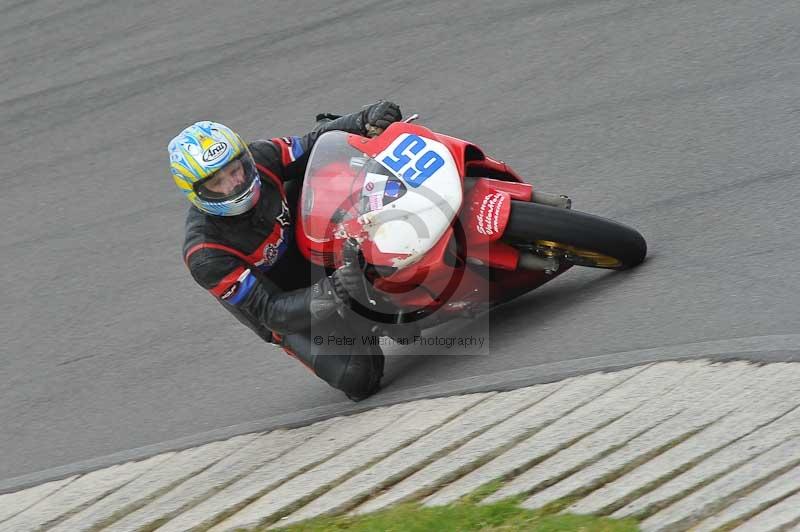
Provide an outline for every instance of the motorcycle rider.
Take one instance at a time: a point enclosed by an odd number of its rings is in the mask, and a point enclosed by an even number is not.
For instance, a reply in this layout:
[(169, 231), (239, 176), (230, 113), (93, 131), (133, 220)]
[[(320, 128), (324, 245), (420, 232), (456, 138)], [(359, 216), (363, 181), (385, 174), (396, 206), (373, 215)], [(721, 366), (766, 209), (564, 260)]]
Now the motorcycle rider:
[(318, 136), (326, 131), (339, 130), (362, 135), (378, 132), (402, 117), (399, 107), (390, 101), (380, 101), (354, 113), (339, 117), (328, 116), (309, 134), (253, 141), (247, 145), (232, 129), (218, 123), (203, 120), (188, 127), (170, 141), (168, 148), (172, 176), (178, 187), (192, 204), (187, 215), (183, 256), (193, 278), (244, 324), (266, 341), (278, 344), (290, 355), (302, 362), (315, 374), (356, 402), (378, 391), (385, 358), (379, 346), (330, 342), (329, 338), (354, 337), (355, 333), (336, 311), (362, 282), (362, 272), (356, 264), (347, 264), (327, 275), (323, 269), (308, 262), (293, 243), (297, 201), (310, 152)]

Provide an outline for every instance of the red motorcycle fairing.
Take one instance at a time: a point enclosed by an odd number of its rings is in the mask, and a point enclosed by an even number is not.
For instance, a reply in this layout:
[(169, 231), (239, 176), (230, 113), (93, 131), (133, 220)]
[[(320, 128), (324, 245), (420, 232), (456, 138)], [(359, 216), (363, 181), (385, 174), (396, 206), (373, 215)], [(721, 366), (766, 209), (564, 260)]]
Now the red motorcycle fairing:
[[(501, 240), (510, 212), (511, 200), (531, 201), (533, 188), (503, 162), (487, 157), (479, 147), (460, 139), (437, 133), (418, 125), (399, 122), (391, 125), (378, 137), (371, 139), (352, 134), (347, 134), (347, 143), (353, 148), (373, 159), (387, 149), (398, 136), (406, 133), (435, 140), (446, 146), (452, 156), (460, 177), (464, 196), (460, 211), (436, 243), (416, 262), (389, 272), (385, 270), (373, 282), (374, 288), (388, 296), (399, 308), (416, 309), (434, 309), (455, 315), (510, 300), (543, 284), (567, 270), (572, 265), (565, 263), (553, 274), (532, 270), (517, 270), (520, 251)], [(324, 224), (324, 238), (311, 238), (304, 226), (303, 216), (298, 216), (296, 228), (298, 247), (312, 263), (333, 267), (341, 264), (342, 245), (346, 236), (354, 236), (360, 239), (365, 261), (376, 266), (390, 266), (397, 255), (381, 253), (363, 231), (358, 222), (357, 197), (364, 181), (359, 179), (358, 172), (345, 163), (325, 168), (331, 179), (313, 182), (314, 210), (327, 215), (307, 220), (314, 224)], [(319, 236), (323, 226), (317, 226), (311, 232)], [(351, 210), (343, 221), (342, 206)], [(303, 188), (312, 188), (308, 181)]]
[[(513, 181), (523, 184), (528, 190), (532, 191), (531, 185), (524, 182), (522, 178), (503, 162), (494, 159), (485, 155), (482, 149), (476, 145), (454, 137), (435, 132), (420, 125), (402, 122), (392, 123), (380, 136), (371, 139), (353, 134), (347, 139), (350, 145), (369, 156), (374, 158), (391, 144), (396, 137), (404, 133), (417, 134), (424, 137), (433, 139), (445, 145), (453, 156), (460, 176), (487, 177), (502, 181)], [(516, 199), (531, 201), (530, 191), (527, 196), (523, 194)]]

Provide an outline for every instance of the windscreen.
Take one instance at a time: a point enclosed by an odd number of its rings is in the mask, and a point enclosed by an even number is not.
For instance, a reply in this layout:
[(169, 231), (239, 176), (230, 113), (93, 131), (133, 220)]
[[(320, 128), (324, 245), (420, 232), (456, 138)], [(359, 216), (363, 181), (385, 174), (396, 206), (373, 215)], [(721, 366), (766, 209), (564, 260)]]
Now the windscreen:
[(348, 134), (340, 131), (332, 131), (321, 135), (313, 147), (306, 170), (301, 200), (301, 212), (303, 227), (307, 237), (318, 242), (327, 242), (333, 238), (332, 232), (334, 225), (365, 213), (379, 209), (406, 194), (406, 186), (382, 165), (351, 146), (348, 142)]

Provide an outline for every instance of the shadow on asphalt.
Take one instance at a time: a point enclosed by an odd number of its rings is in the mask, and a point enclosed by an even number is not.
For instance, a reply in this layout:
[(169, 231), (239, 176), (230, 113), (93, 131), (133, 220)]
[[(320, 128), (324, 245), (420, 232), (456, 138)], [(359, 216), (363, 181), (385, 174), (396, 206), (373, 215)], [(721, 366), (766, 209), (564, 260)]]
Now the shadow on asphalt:
[[(542, 287), (497, 308), (490, 313), (471, 320), (459, 320), (425, 331), (423, 337), (435, 335), (452, 338), (478, 336), (487, 338), (491, 346), (487, 348), (472, 348), (464, 354), (445, 354), (442, 347), (419, 345), (393, 348), (387, 352), (387, 364), (383, 384), (383, 391), (394, 391), (432, 382), (431, 376), (446, 376), (434, 379), (433, 383), (447, 380), (448, 368), (461, 364), (473, 364), (485, 370), (493, 355), (511, 350), (518, 339), (513, 331), (535, 332), (538, 320), (555, 318), (570, 319), (569, 312), (584, 300), (598, 297), (622, 284), (653, 260), (651, 256), (641, 267), (628, 271), (599, 272), (598, 276), (587, 279), (568, 279), (573, 270), (565, 272), (563, 276)], [(488, 371), (476, 371), (475, 375), (492, 372), (490, 367)], [(476, 364), (476, 357), (485, 359)]]

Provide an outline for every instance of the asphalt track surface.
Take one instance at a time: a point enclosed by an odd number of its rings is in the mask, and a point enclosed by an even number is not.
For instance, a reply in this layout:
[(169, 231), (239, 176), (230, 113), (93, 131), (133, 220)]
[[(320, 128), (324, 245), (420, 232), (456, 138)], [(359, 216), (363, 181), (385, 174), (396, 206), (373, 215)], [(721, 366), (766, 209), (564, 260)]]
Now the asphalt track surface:
[(638, 227), (650, 244), (650, 258), (637, 270), (621, 273), (576, 269), (465, 330), (465, 334), (491, 336), (489, 353), (451, 350), (448, 356), (393, 356), (388, 360), (385, 396), (453, 391), (478, 384), (503, 386), (581, 367), (625, 364), (648, 352), (654, 357), (699, 356), (707, 350), (786, 359), (800, 354), (798, 318), (800, 273), (796, 210), (800, 207), (800, 5), (795, 1), (576, 0), (492, 2), (420, 1), (240, 2), (32, 0), (0, 3), (0, 147), (0, 209), (3, 221), (0, 237), (0, 480), (154, 444), (313, 409), (346, 409), (342, 396), (241, 326), (190, 279), (180, 259), (185, 204), (168, 177), (165, 144), (182, 127), (198, 119), (222, 120), (250, 139), (306, 132), (316, 112), (349, 112), (381, 97), (398, 101), (406, 113), (419, 112), (425, 126), (473, 141), (512, 166), (543, 191), (570, 194), (576, 208)]

